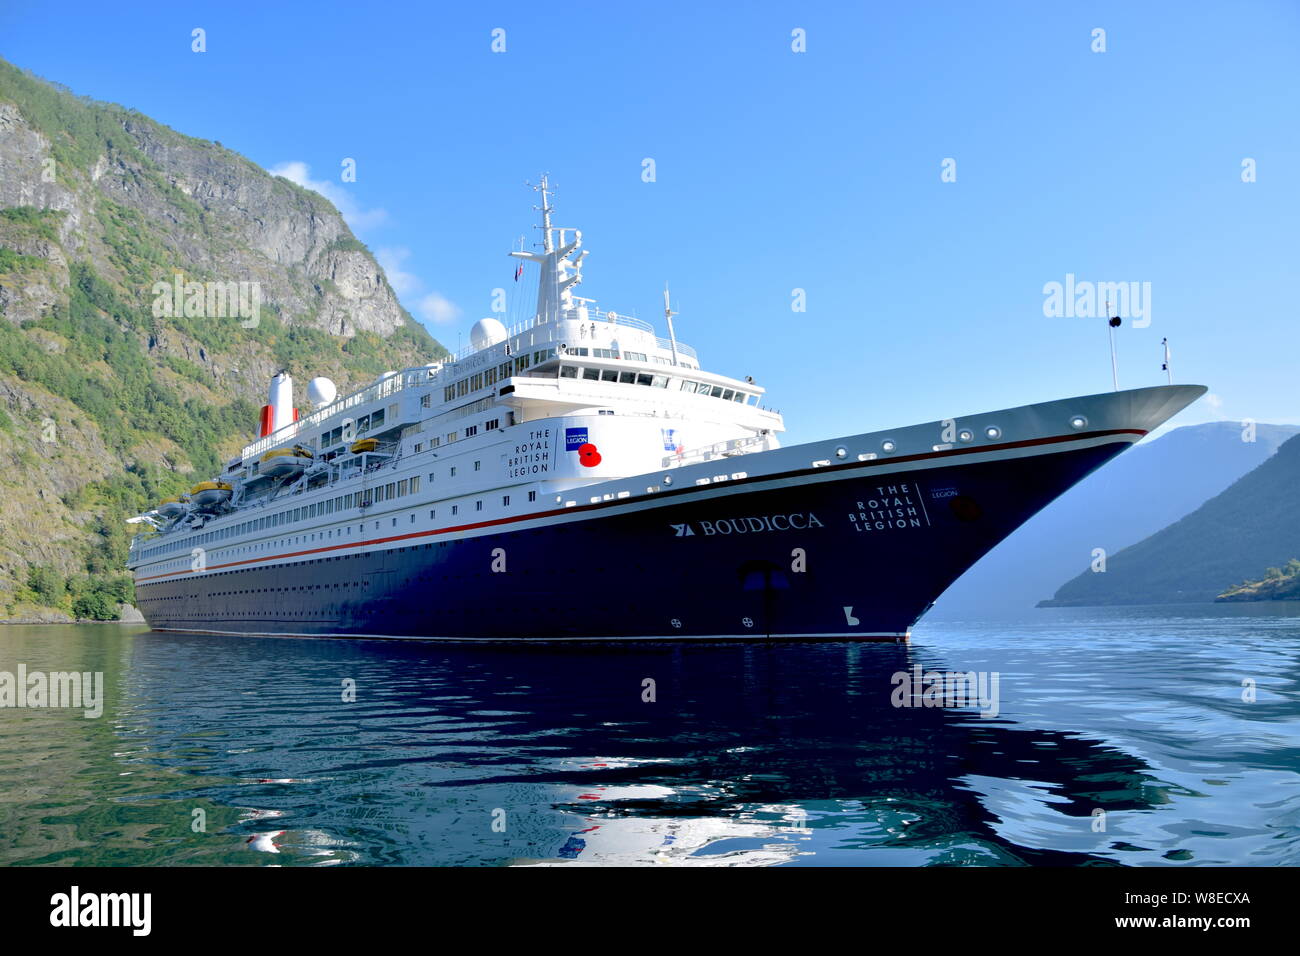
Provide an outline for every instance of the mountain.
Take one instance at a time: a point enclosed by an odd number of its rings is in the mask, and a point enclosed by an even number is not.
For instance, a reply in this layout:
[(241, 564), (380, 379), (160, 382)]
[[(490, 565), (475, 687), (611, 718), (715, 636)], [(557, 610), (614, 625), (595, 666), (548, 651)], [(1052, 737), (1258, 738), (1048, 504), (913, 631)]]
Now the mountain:
[(1110, 556), (1183, 517), (1270, 457), (1285, 440), (1300, 432), (1300, 426), (1256, 425), (1253, 436), (1238, 423), (1218, 422), (1178, 428), (1156, 439), (1130, 449), (1064, 494), (986, 556), (943, 595), (932, 613), (936, 617), (994, 614), (1033, 607), (1073, 574), (1090, 566), (1094, 548), (1103, 548)]
[(1276, 454), (1190, 514), (1153, 535), (1109, 557), (1104, 574), (1087, 571), (1066, 582), (1044, 606), (1187, 603), (1214, 601), (1228, 583), (1258, 577), (1268, 566), (1283, 566), (1300, 550), (1300, 453), (1300, 435), (1283, 443)]
[(121, 519), (212, 474), (255, 432), (267, 385), (275, 371), (285, 367), (302, 382), (319, 374), (332, 377), (343, 394), (388, 370), (426, 363), (447, 353), (400, 305), (380, 266), (327, 200), (263, 169), (219, 144), (187, 137), (131, 109), (84, 99), (0, 59), (0, 430), (11, 454), (0, 476), (0, 618), (27, 616), (33, 604), (96, 618), (131, 593), (124, 571), (127, 534)]

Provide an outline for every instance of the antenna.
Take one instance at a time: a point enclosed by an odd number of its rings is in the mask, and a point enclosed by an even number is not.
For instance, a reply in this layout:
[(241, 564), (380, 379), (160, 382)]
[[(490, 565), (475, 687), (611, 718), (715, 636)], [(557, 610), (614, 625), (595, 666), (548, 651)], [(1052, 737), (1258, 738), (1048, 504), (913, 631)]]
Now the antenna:
[(665, 282), (664, 295), (664, 312), (668, 328), (672, 355), (672, 366), (678, 366), (678, 351), (672, 318), (678, 314), (671, 309), (669, 287), (667, 282)]
[(1167, 337), (1162, 339), (1162, 344), (1164, 352), (1164, 361), (1162, 365), (1162, 370), (1165, 370), (1167, 374), (1167, 383), (1172, 385), (1172, 378), (1171, 355)]

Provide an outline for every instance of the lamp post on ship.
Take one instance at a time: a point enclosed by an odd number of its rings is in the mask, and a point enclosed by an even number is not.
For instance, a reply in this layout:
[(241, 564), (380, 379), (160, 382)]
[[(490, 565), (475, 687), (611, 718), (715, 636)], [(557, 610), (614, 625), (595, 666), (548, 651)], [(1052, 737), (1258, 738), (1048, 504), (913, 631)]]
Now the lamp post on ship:
[(1112, 370), (1113, 390), (1119, 391), (1115, 329), (1122, 325), (1122, 319), (1117, 316), (1110, 316), (1109, 302), (1107, 298), (1105, 310), (1108, 320), (1109, 339)]

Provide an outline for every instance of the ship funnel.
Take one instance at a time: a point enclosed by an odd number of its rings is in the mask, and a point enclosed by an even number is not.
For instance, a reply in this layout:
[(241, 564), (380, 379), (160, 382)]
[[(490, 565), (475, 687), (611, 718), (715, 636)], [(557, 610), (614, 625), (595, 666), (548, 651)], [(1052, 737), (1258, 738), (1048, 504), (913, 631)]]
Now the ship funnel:
[(262, 408), (261, 436), (270, 434), (292, 423), (297, 417), (293, 404), (293, 389), (291, 376), (282, 369), (273, 378), (270, 385), (267, 405)]

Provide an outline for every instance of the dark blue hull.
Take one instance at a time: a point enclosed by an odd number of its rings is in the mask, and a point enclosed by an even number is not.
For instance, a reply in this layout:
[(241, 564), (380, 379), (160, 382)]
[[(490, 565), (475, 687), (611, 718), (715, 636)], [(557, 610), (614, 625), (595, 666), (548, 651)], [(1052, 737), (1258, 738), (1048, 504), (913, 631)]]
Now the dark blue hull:
[(136, 587), (141, 610), (154, 628), (246, 633), (463, 639), (756, 638), (900, 638), (956, 578), (1041, 508), (1128, 445), (1118, 440), (1097, 446), (973, 464), (941, 456), (928, 468), (885, 476), (879, 462), (852, 463), (783, 476), (781, 481), (731, 482), (722, 495), (701, 499), (700, 488), (666, 490), (653, 498), (569, 508), (539, 526), (515, 523), (473, 537), (415, 536), (379, 552), (359, 543), (288, 564), (244, 566), (142, 582)]

